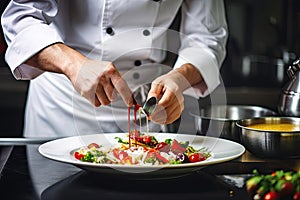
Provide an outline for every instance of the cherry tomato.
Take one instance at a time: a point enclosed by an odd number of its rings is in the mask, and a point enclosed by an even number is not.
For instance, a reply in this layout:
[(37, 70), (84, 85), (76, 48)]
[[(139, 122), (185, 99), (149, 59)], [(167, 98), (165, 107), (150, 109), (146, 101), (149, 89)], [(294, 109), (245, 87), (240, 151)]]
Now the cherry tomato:
[(281, 185), (280, 195), (283, 196), (289, 195), (293, 194), (295, 190), (294, 186), (291, 182), (287, 181)]
[(119, 150), (115, 148), (114, 150), (113, 148), (113, 154), (118, 160), (119, 158)]
[(280, 195), (276, 192), (275, 191), (271, 191), (267, 193), (264, 195), (264, 200), (279, 200), (280, 199)]
[(155, 148), (155, 149), (160, 151), (161, 152), (169, 152), (170, 150), (170, 149), (168, 144), (164, 142), (161, 142), (157, 144)]
[(146, 145), (147, 144), (151, 142), (151, 136), (147, 135), (143, 137), (143, 141)]
[(189, 161), (193, 163), (194, 162), (198, 162), (202, 161), (206, 159), (204, 155), (200, 153), (195, 153), (189, 156)]
[(78, 153), (80, 152), (75, 152), (74, 155), (75, 158), (79, 160), (81, 160), (84, 156), (85, 155)]
[(293, 196), (293, 200), (300, 200), (300, 191), (296, 192), (295, 192)]

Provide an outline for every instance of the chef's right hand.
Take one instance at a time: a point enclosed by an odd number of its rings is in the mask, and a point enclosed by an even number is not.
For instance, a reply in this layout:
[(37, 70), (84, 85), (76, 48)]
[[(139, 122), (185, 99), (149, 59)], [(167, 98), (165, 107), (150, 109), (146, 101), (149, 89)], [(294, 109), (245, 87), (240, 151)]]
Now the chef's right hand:
[(112, 62), (102, 61), (98, 61), (87, 59), (86, 60), (78, 71), (76, 77), (70, 78), (76, 90), (84, 97), (97, 107), (101, 105), (108, 105), (117, 98), (117, 93), (120, 95), (127, 106), (131, 106), (133, 101), (132, 97), (132, 93), (128, 85), (121, 75)]

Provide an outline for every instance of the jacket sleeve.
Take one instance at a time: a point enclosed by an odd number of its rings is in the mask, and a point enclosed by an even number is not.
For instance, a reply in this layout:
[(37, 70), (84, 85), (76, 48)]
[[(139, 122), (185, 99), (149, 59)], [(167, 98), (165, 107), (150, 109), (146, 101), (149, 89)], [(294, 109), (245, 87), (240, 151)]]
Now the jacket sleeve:
[(31, 1), (25, 0), (12, 0), (6, 8), (1, 17), (1, 21), (5, 39), (8, 45), (8, 47), (5, 56), (6, 61), (10, 67), (12, 72), (16, 79), (20, 79), (25, 80), (32, 79), (43, 73), (43, 71), (25, 64), (24, 63), (26, 60), (46, 47), (57, 42), (63, 42), (62, 39), (55, 29), (49, 26), (57, 12), (56, 0)]
[(212, 92), (220, 83), (220, 75), (219, 70), (226, 54), (226, 44), (228, 35), (227, 28), (224, 5), (222, 0), (187, 0), (183, 2), (182, 10), (180, 32), (181, 45), (179, 51), (178, 57), (174, 67), (177, 68), (186, 63), (191, 63), (199, 70), (203, 78), (202, 82), (186, 90), (185, 93), (189, 95), (196, 96), (197, 98), (206, 96)]

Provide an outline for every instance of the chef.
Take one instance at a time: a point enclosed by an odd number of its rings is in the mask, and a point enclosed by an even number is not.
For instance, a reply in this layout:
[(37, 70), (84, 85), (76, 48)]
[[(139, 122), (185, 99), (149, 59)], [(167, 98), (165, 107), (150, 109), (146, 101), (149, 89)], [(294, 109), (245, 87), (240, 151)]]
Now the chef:
[[(141, 104), (152, 95), (159, 99), (157, 107), (151, 117), (151, 131), (160, 131), (160, 124), (168, 124), (176, 120), (188, 110), (186, 106), (197, 105), (186, 101), (190, 95), (196, 100), (209, 94), (220, 84), (219, 75), (219, 69), (225, 56), (225, 46), (227, 38), (227, 29), (223, 2), (218, 0), (59, 0), (27, 1), (23, 0), (12, 0), (8, 5), (1, 18), (5, 38), (8, 45), (5, 58), (15, 78), (19, 80), (30, 80), (25, 117), (24, 137), (60, 137), (107, 132), (126, 132), (128, 125), (127, 106), (132, 107), (133, 97)], [(39, 154), (37, 150), (38, 145), (28, 145), (27, 150), (28, 164), (32, 182), (39, 197), (47, 188), (61, 180), (79, 171), (76, 167), (46, 159)], [(178, 32), (168, 29), (178, 13), (181, 13), (181, 20)], [(164, 65), (167, 51), (177, 56), (173, 66)], [(170, 48), (175, 42), (173, 38), (179, 39), (180, 43), (179, 48)]]
[[(225, 56), (225, 46), (227, 38), (227, 29), (223, 1), (217, 0), (134, 0), (127, 1), (119, 0), (52, 0), (34, 1), (12, 0), (8, 5), (1, 18), (5, 38), (8, 45), (5, 58), (15, 78), (19, 80), (30, 80), (26, 109), (24, 133), (25, 137), (40, 136), (61, 137), (82, 134), (127, 131), (128, 125), (127, 107), (133, 106), (133, 97), (141, 104), (152, 95), (159, 99), (157, 108), (151, 117), (153, 123), (149, 129), (157, 132), (161, 127), (157, 124), (170, 124), (180, 117), (184, 108), (184, 94), (192, 95), (197, 98), (204, 97), (211, 93), (219, 84), (219, 69)], [(169, 48), (167, 43), (169, 35), (176, 35), (180, 40), (180, 45), (177, 52)], [(179, 32), (174, 32), (168, 29), (178, 12), (182, 13)], [(166, 58), (166, 52), (176, 53), (177, 59), (172, 67), (161, 64)]]

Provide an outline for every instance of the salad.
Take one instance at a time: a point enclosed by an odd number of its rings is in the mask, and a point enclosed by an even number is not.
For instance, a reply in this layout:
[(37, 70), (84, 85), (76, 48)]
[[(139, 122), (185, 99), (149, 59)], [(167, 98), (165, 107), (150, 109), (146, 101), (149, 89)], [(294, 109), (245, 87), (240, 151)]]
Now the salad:
[(189, 144), (189, 141), (180, 142), (175, 139), (167, 139), (163, 141), (159, 141), (153, 136), (139, 132), (141, 131), (133, 131), (124, 138), (116, 137), (117, 145), (110, 147), (106, 147), (96, 143), (90, 143), (87, 147), (83, 147), (78, 150), (74, 152), (74, 157), (78, 160), (85, 162), (108, 164), (135, 165), (157, 165), (176, 164), (200, 162), (205, 160), (211, 157), (211, 153), (204, 147), (199, 149), (195, 149), (194, 147)]
[(264, 174), (259, 174), (258, 170), (255, 169), (253, 172), (254, 176), (247, 180), (246, 185), (246, 189), (251, 197), (255, 200), (276, 200), (283, 199), (300, 200), (300, 171), (297, 172), (293, 171), (289, 171), (277, 170), (270, 174), (262, 175)]

